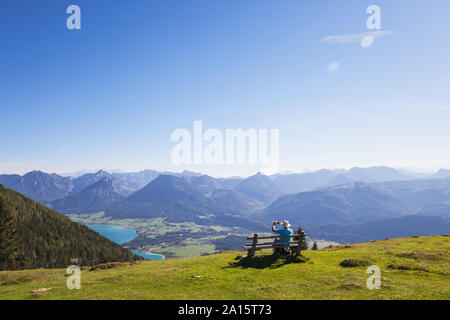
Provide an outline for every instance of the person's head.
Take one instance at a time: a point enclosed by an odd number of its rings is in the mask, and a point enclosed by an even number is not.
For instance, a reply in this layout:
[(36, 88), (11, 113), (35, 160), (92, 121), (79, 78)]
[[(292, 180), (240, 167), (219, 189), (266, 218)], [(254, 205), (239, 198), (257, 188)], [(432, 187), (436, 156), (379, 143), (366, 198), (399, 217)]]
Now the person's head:
[(282, 224), (283, 228), (286, 229), (290, 227), (292, 225), (290, 225), (288, 220), (284, 220)]

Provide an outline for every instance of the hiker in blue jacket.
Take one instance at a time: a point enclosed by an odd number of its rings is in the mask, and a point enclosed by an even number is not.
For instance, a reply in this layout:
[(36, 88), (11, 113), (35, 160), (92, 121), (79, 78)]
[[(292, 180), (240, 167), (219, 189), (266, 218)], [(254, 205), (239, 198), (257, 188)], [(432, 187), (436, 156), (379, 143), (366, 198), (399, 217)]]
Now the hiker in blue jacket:
[[(273, 222), (272, 231), (280, 235), (286, 236), (288, 235), (292, 235), (293, 231), (290, 229), (291, 225), (290, 225), (288, 220), (284, 220), (283, 222), (275, 221)], [(282, 247), (278, 249), (278, 248), (274, 250), (274, 253), (279, 252), (283, 254), (289, 254), (288, 247), (289, 249), (289, 243), (291, 240), (291, 238), (279, 238), (281, 239), (276, 239), (275, 242), (284, 243)], [(283, 229), (278, 229), (277, 231), (276, 227), (277, 225), (281, 225)]]

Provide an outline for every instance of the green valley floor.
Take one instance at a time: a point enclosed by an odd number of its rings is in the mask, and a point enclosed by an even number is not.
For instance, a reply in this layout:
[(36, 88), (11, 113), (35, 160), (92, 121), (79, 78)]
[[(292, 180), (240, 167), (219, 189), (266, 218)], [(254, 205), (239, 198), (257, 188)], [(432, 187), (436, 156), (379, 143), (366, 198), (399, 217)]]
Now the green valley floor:
[[(67, 277), (64, 269), (43, 270), (5, 271), (0, 272), (0, 299), (30, 299), (34, 300), (55, 299), (268, 299), (450, 299), (450, 237), (445, 235), (440, 236), (416, 237), (381, 240), (368, 243), (336, 246), (316, 251), (306, 250), (299, 259), (277, 258), (267, 253), (260, 253), (252, 258), (242, 258), (245, 254), (241, 252), (224, 252), (205, 256), (132, 263), (112, 264), (82, 269), (80, 290), (69, 290), (66, 286)], [(368, 264), (380, 266), (381, 272), (381, 289), (367, 290), (366, 281), (370, 274), (366, 273)], [(350, 257), (361, 265), (343, 267), (339, 264)], [(37, 289), (51, 289), (40, 293), (31, 293)]]

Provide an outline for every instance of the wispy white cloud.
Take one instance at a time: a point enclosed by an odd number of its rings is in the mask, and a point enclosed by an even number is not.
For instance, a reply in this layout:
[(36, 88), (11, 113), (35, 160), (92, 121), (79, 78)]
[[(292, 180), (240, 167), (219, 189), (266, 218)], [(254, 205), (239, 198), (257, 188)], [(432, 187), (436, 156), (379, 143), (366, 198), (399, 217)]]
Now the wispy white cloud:
[(450, 111), (450, 106), (434, 106), (433, 109), (441, 111)]
[(450, 80), (450, 75), (446, 75), (442, 76), (443, 79), (446, 80)]
[(356, 118), (363, 119), (390, 119), (407, 117), (409, 115), (405, 114), (362, 114), (364, 115), (359, 115), (355, 116)]
[(396, 32), (390, 31), (372, 31), (374, 32), (370, 32), (354, 34), (331, 35), (321, 39), (321, 41), (322, 42), (333, 44), (344, 44), (361, 43), (361, 41), (365, 38), (369, 36), (371, 36), (374, 38), (379, 38), (391, 35), (395, 33)]

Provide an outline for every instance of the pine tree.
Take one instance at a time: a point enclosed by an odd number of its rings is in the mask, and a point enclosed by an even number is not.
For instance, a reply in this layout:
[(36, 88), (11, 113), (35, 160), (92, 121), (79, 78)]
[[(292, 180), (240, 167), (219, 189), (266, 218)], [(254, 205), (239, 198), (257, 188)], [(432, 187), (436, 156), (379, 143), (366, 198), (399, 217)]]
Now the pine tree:
[(312, 248), (312, 250), (318, 250), (318, 247), (316, 242), (314, 242)]
[(301, 227), (299, 227), (297, 231), (297, 235), (298, 234), (301, 236), (294, 239), (299, 241), (299, 243), (300, 250), (306, 250), (308, 249), (308, 245), (306, 240), (306, 236)]

